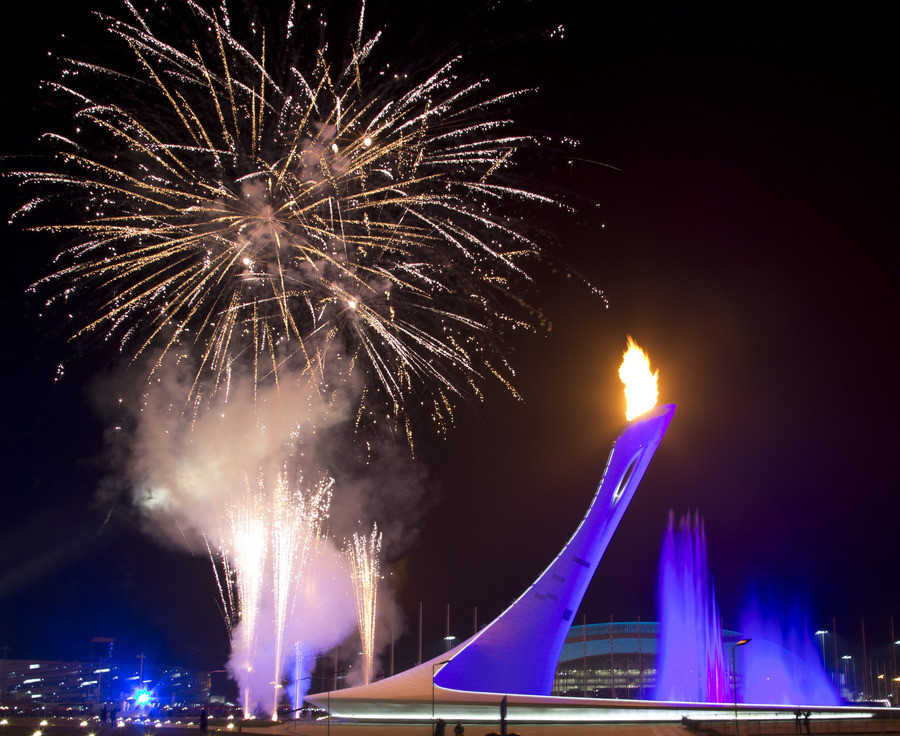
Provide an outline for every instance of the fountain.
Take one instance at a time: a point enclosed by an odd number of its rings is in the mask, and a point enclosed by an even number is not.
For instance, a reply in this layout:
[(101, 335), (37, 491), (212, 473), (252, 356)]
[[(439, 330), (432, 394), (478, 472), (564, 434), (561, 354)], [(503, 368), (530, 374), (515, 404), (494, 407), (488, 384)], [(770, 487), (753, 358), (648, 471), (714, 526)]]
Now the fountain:
[[(838, 705), (839, 700), (829, 682), (811, 635), (802, 624), (804, 619), (798, 605), (789, 617), (766, 613), (757, 601), (747, 606), (741, 619), (741, 633), (723, 632), (707, 560), (705, 529), (699, 514), (683, 516), (676, 527), (674, 512), (670, 512), (669, 521), (661, 552), (659, 579), (660, 630), (657, 685), (654, 699), (664, 701), (715, 703), (739, 702), (772, 705)], [(745, 636), (753, 641), (740, 652), (739, 682), (735, 683), (729, 667), (728, 649)], [(769, 604), (768, 611), (776, 611), (776, 605)]]
[(661, 554), (659, 581), (659, 607), (661, 614), (658, 672), (655, 700), (722, 703), (733, 699), (725, 665), (721, 626), (713, 588), (708, 572), (704, 526), (698, 515), (682, 517), (676, 530), (674, 512), (670, 512), (669, 523)]
[(753, 644), (743, 649), (740, 668), (743, 678), (742, 692), (745, 702), (774, 704), (837, 705), (842, 704), (825, 671), (820, 652), (806, 626), (804, 613), (799, 603), (786, 613), (776, 616), (772, 612), (778, 609), (775, 603), (761, 605), (756, 595), (754, 600), (745, 608), (741, 620), (741, 630), (753, 639)]

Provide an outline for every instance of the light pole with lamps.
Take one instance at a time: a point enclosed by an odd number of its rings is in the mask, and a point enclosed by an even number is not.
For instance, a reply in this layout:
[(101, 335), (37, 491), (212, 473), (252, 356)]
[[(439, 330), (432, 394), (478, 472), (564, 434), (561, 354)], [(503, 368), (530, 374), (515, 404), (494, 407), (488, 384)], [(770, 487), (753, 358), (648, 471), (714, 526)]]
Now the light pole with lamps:
[(446, 660), (432, 664), (432, 698), (431, 731), (432, 735), (434, 733), (435, 723), (435, 682), (436, 668), (446, 664), (451, 660)]
[[(891, 695), (893, 699), (891, 704), (896, 707), (898, 704), (898, 699), (894, 697), (895, 686), (892, 684), (895, 682), (900, 683), (900, 677), (898, 677), (897, 666), (897, 647), (900, 646), (900, 640), (895, 640), (892, 649), (892, 655), (893, 663)], [(894, 624), (893, 616), (890, 620), (891, 628), (891, 639), (895, 639)]]
[(821, 637), (821, 646), (823, 661), (823, 667), (827, 678), (828, 676), (828, 667), (826, 658), (825, 647), (825, 637), (829, 632), (826, 630), (817, 630), (815, 633), (816, 636)]
[(735, 651), (737, 647), (745, 645), (751, 641), (751, 639), (747, 638), (738, 641), (732, 645), (732, 672), (733, 688), (734, 702), (735, 724), (735, 736), (738, 734), (738, 709), (737, 686), (737, 675), (736, 668)]
[(815, 635), (821, 637), (821, 646), (823, 658), (823, 666), (827, 667), (825, 651), (825, 637), (829, 632), (826, 630), (816, 630)]
[[(854, 700), (853, 696), (855, 689), (856, 682), (855, 681), (855, 664), (851, 655), (842, 655), (841, 660), (845, 661), (845, 677), (846, 689), (850, 700)], [(850, 680), (850, 675), (851, 665), (853, 668), (853, 672), (854, 676), (853, 681), (853, 688), (851, 691)]]
[[(326, 708), (327, 712), (326, 725), (326, 734), (330, 736), (330, 725), (331, 721), (330, 702), (330, 695), (331, 689), (326, 692)], [(347, 669), (343, 669), (339, 671), (335, 670), (333, 674), (334, 682), (335, 684), (337, 681), (337, 675), (345, 673)], [(324, 678), (324, 674), (322, 677)]]
[(3, 665), (2, 676), (0, 676), (0, 704), (4, 702), (6, 684), (7, 670), (7, 657), (10, 646), (4, 645), (0, 648), (3, 652)]

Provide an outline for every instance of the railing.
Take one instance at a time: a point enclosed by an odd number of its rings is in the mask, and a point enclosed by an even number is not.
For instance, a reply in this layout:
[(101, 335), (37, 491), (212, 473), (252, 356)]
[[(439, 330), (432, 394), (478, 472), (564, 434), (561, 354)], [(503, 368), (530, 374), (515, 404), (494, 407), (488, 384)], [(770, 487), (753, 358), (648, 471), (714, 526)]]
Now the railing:
[(827, 718), (773, 719), (769, 720), (741, 718), (737, 721), (731, 720), (704, 721), (689, 719), (682, 719), (682, 726), (691, 733), (701, 736), (794, 736), (806, 734), (815, 734), (819, 736), (826, 736), (846, 734), (900, 734), (900, 713), (887, 712), (868, 718)]

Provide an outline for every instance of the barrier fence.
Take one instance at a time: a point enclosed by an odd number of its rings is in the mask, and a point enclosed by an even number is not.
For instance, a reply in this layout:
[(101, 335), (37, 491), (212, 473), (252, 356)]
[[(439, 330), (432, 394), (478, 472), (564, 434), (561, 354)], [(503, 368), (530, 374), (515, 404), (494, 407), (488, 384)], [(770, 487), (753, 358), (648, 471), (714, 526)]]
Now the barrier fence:
[(749, 719), (704, 721), (688, 719), (683, 719), (682, 724), (686, 730), (699, 736), (795, 736), (807, 734), (822, 736), (849, 734), (900, 734), (900, 713), (886, 713), (867, 718), (804, 719)]

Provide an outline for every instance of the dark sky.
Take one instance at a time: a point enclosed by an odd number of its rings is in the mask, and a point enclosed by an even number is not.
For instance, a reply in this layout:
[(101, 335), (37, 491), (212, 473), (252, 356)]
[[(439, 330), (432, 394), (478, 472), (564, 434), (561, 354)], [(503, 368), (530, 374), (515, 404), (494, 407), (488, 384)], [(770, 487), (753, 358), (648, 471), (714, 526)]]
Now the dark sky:
[[(655, 620), (656, 564), (667, 515), (697, 509), (705, 519), (711, 564), (726, 629), (735, 625), (751, 590), (807, 607), (810, 629), (837, 626), (842, 650), (856, 652), (862, 617), (871, 648), (887, 647), (890, 615), (900, 631), (900, 580), (897, 537), (900, 495), (896, 479), (898, 322), (896, 57), (887, 17), (861, 7), (827, 10), (819, 3), (596, 3), (543, 2), (434, 3), (407, 12), (370, 6), (371, 21), (410, 35), (406, 63), (442, 45), (485, 60), (482, 67), (502, 81), (542, 87), (522, 111), (523, 122), (537, 129), (582, 140), (578, 161), (541, 174), (597, 205), (544, 224), (564, 261), (607, 294), (609, 308), (572, 279), (548, 276), (541, 296), (554, 330), (514, 345), (521, 404), (494, 386), (481, 406), (463, 407), (447, 442), (426, 442), (420, 460), (428, 467), (432, 507), (394, 571), (398, 600), (411, 628), (398, 662), (414, 660), (416, 606), (423, 600), (426, 647), (441, 639), (448, 602), (454, 634), (470, 634), (473, 606), (485, 623), (522, 592), (555, 556), (585, 512), (625, 413), (616, 371), (628, 333), (636, 337), (660, 372), (661, 401), (679, 404), (678, 412), (600, 567), (577, 620)], [(24, 288), (47, 269), (48, 241), (4, 226), (3, 313), (7, 330), (1, 381), (6, 390), (0, 559), (0, 641), (14, 658), (85, 658), (91, 636), (115, 636), (123, 659), (147, 650), (160, 661), (219, 667), (227, 646), (207, 560), (160, 548), (126, 521), (92, 499), (108, 475), (101, 451), (104, 425), (91, 411), (88, 395), (97, 368), (89, 355), (68, 363), (64, 381), (53, 383), (56, 365), (74, 352), (59, 325), (39, 320)], [(35, 86), (47, 52), (62, 31), (78, 37), (86, 10), (34, 3), (22, 6), (22, 21), (3, 26), (4, 154), (17, 152), (37, 135), (44, 106)], [(2, 189), (8, 212), (17, 195), (7, 183)], [(562, 25), (566, 38), (549, 40), (545, 31)]]

